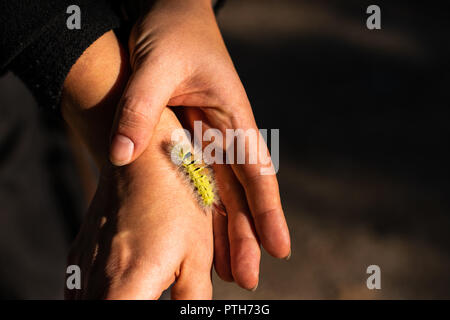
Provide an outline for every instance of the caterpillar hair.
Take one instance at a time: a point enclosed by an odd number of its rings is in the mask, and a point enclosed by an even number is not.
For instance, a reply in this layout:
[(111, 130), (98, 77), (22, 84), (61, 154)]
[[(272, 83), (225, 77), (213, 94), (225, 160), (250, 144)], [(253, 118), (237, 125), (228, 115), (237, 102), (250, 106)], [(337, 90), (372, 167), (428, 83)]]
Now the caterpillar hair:
[(179, 170), (186, 179), (190, 187), (192, 187), (193, 193), (197, 199), (199, 204), (204, 211), (210, 211), (213, 205), (217, 208), (222, 206), (216, 192), (216, 187), (214, 179), (213, 171), (211, 167), (195, 159), (190, 150), (190, 146), (169, 144), (168, 149), (172, 162), (177, 166)]

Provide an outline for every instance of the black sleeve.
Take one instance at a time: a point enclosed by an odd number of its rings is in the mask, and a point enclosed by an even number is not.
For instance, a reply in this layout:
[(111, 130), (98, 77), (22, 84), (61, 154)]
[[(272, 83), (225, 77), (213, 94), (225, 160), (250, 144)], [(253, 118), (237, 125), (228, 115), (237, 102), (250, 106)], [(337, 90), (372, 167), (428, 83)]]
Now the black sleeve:
[[(92, 43), (106, 32), (119, 26), (120, 22), (119, 18), (106, 0), (48, 0), (44, 1), (28, 0), (0, 0), (0, 71), (11, 70), (22, 79), (34, 95), (41, 107), (48, 109), (58, 109), (63, 83), (70, 69), (81, 55)], [(66, 22), (70, 14), (66, 13), (68, 5), (79, 5), (81, 12), (81, 29), (71, 30), (67, 28)]]

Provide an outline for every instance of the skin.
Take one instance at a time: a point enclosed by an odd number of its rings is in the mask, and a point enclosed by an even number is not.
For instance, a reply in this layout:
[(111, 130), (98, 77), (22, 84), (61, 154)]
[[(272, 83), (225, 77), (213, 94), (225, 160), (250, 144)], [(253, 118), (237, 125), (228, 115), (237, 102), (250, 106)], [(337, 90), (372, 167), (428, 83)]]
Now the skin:
[[(244, 88), (237, 74), (223, 41), (215, 19), (210, 0), (156, 0), (153, 5), (133, 27), (129, 40), (131, 74), (115, 115), (109, 157), (114, 165), (120, 166), (135, 162), (147, 148), (165, 106), (183, 106), (184, 117), (190, 122), (194, 119), (202, 119), (205, 126), (218, 129), (225, 135), (225, 129), (258, 129)], [(235, 280), (240, 286), (252, 290), (258, 285), (260, 254), (259, 242), (275, 258), (290, 258), (290, 237), (281, 204), (276, 175), (260, 175), (262, 163), (240, 165), (216, 166), (216, 179), (220, 187), (220, 193), (228, 218), (214, 217), (215, 267), (220, 277), (227, 281)], [(259, 145), (268, 154), (263, 138), (259, 138)], [(245, 153), (248, 159), (249, 152), (248, 147)]]
[(107, 160), (110, 129), (116, 106), (129, 74), (128, 59), (113, 33), (108, 32), (89, 47), (72, 69), (65, 82), (62, 103), (62, 115), (91, 152), (101, 170), (99, 185), (86, 217), (69, 255), (68, 264), (80, 265), (82, 278), (82, 290), (66, 290), (66, 299), (156, 299), (174, 282), (171, 292), (173, 299), (208, 299), (212, 298), (211, 270), (213, 259), (213, 245), (212, 214), (204, 212), (199, 206), (183, 179), (174, 167), (163, 148), (173, 130), (182, 127), (170, 109), (165, 109), (148, 146), (139, 159), (127, 166), (119, 167), (111, 166)]

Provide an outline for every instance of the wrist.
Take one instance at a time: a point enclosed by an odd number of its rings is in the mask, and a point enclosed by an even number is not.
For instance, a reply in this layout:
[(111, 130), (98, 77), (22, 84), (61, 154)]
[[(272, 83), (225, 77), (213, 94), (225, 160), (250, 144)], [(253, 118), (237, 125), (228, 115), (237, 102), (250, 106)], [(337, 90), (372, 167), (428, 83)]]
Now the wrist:
[(143, 195), (152, 190), (151, 181), (165, 179), (177, 172), (166, 149), (167, 144), (170, 143), (172, 134), (176, 129), (182, 129), (181, 125), (173, 112), (169, 108), (165, 108), (162, 113), (160, 120), (152, 136), (150, 143), (143, 153), (134, 161), (130, 164), (118, 167), (114, 166), (108, 162), (102, 167), (102, 176), (105, 184), (110, 186), (120, 199), (132, 197), (146, 197)]

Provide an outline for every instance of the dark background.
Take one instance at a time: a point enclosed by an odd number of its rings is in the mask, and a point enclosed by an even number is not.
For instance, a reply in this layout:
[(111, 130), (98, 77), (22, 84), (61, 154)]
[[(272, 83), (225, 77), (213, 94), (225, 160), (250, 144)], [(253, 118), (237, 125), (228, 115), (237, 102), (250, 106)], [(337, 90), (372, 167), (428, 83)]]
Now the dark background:
[[(218, 19), (231, 55), (252, 103), (259, 127), (268, 129), (279, 128), (281, 147), (279, 178), (281, 194), (293, 242), (292, 258), (288, 263), (263, 255), (260, 286), (254, 294), (214, 278), (216, 299), (283, 299), (450, 298), (450, 211), (448, 154), (449, 120), (449, 13), (439, 2), (328, 0), (228, 0)], [(63, 282), (65, 253), (85, 204), (80, 179), (62, 126), (50, 118), (40, 115), (28, 93), (12, 75), (7, 75), (0, 84), (0, 297), (35, 298), (61, 297)], [(373, 263), (381, 267), (382, 289), (371, 291), (366, 288), (366, 268)], [(368, 30), (366, 9), (371, 3), (381, 6), (382, 30)], [(15, 187), (13, 182), (18, 176), (23, 183)]]

